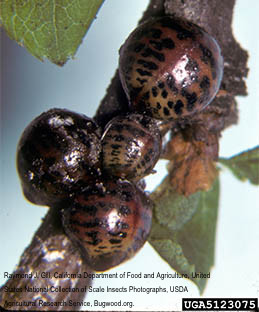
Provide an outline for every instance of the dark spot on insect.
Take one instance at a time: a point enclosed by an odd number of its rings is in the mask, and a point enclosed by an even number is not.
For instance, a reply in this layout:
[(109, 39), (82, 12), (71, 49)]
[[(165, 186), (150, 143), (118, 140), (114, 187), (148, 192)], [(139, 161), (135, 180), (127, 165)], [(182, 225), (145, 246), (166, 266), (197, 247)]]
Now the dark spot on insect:
[(151, 70), (157, 70), (158, 68), (157, 64), (151, 61), (147, 61), (142, 59), (140, 59), (136, 62), (139, 64), (143, 65), (143, 67), (148, 69)]
[(91, 232), (86, 232), (85, 234), (93, 240), (91, 241), (85, 241), (89, 244), (95, 246), (99, 244), (101, 241), (102, 243), (102, 240), (97, 238), (98, 233), (97, 231), (93, 231)]
[(152, 87), (152, 89), (151, 90), (154, 97), (157, 97), (158, 93), (157, 88), (156, 87)]
[(164, 54), (162, 53), (157, 52), (150, 48), (145, 48), (143, 52), (142, 51), (141, 56), (146, 57), (152, 56), (156, 59), (161, 62), (164, 62), (165, 60)]
[(142, 76), (152, 76), (152, 73), (148, 71), (144, 70), (140, 69), (142, 68), (137, 68), (136, 71)]
[(152, 37), (155, 39), (159, 39), (162, 33), (163, 32), (159, 29), (155, 28), (151, 28), (150, 31), (152, 33)]
[(162, 42), (160, 41), (150, 40), (149, 42), (152, 46), (153, 48), (159, 51), (161, 51), (163, 47)]
[(161, 105), (158, 101), (157, 104), (157, 109), (161, 109)]
[(120, 152), (120, 150), (112, 150), (111, 153), (112, 156), (114, 156), (113, 160), (115, 161), (120, 159), (115, 156), (119, 156)]
[(157, 84), (160, 89), (163, 89), (165, 85), (164, 84), (164, 83), (160, 81), (161, 82), (157, 82), (159, 83)]
[(148, 162), (150, 161), (150, 159), (149, 155), (146, 154), (144, 157), (145, 161)]
[(90, 237), (95, 238), (97, 237), (98, 233), (97, 231), (94, 231), (90, 232), (86, 232), (86, 235)]
[(162, 43), (163, 47), (168, 49), (172, 49), (176, 46), (175, 45), (172, 39), (168, 38), (164, 38), (163, 40), (162, 38)]
[(192, 111), (195, 103), (197, 100), (197, 94), (195, 92), (191, 93), (190, 93), (183, 89), (181, 92), (182, 96), (184, 96), (187, 100), (187, 109), (188, 111)]
[(119, 244), (123, 241), (121, 240), (115, 239), (111, 239), (108, 241), (112, 244)]
[(200, 88), (204, 90), (208, 89), (210, 86), (210, 80), (207, 76), (203, 76), (203, 78), (200, 84)]
[(111, 148), (116, 150), (121, 148), (122, 146), (118, 144), (113, 144), (112, 143)]
[(141, 83), (139, 84), (143, 84), (142, 85), (147, 82), (147, 79), (142, 79), (138, 77), (138, 78), (135, 79)]
[(207, 48), (201, 44), (199, 46), (200, 50), (201, 48), (202, 53), (201, 60), (206, 64), (210, 64), (210, 65), (212, 69), (212, 74), (214, 80), (216, 78), (215, 65), (215, 61), (213, 55), (213, 54), (210, 49)]
[(107, 249), (107, 246), (99, 246), (98, 249)]
[(143, 160), (142, 159), (141, 164), (144, 168), (145, 164), (145, 161)]
[(172, 101), (168, 101), (167, 104), (170, 109), (172, 109), (174, 104)]
[(177, 101), (174, 107), (174, 110), (177, 115), (181, 115), (182, 114), (182, 110), (184, 106), (183, 102), (181, 100), (177, 100)]
[(164, 115), (169, 116), (170, 114), (170, 112), (167, 107), (164, 107), (163, 109)]
[(114, 232), (116, 233), (109, 231), (111, 232), (108, 232), (109, 235), (114, 237), (118, 237), (125, 238), (127, 237), (127, 233), (125, 232)]
[(163, 90), (161, 94), (163, 98), (165, 98), (166, 99), (168, 95), (168, 92), (165, 90)]

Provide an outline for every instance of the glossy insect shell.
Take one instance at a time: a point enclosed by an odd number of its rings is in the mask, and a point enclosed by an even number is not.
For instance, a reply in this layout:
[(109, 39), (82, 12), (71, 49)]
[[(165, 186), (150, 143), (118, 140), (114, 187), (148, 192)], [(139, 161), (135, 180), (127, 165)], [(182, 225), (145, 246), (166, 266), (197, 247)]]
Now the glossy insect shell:
[(105, 130), (102, 138), (103, 156), (103, 168), (109, 174), (114, 176), (128, 179), (136, 182), (151, 172), (159, 158), (161, 151), (162, 139), (156, 121), (150, 117), (137, 114), (130, 114), (125, 116), (120, 116), (113, 119), (108, 124)]
[(152, 217), (151, 202), (141, 190), (126, 180), (119, 180), (105, 183), (103, 187), (98, 190), (94, 188), (76, 196), (73, 205), (68, 209), (63, 209), (63, 222), (64, 228), (68, 235), (80, 249), (83, 257), (92, 269), (98, 271), (103, 271), (111, 268), (134, 256), (137, 251), (142, 247), (146, 240), (150, 231)]
[(158, 119), (163, 119), (172, 120), (190, 115), (205, 108), (212, 100), (219, 89), (223, 73), (223, 60), (220, 49), (215, 39), (195, 24), (181, 19), (166, 16), (157, 19), (153, 19), (137, 27), (130, 35), (120, 50), (119, 72), (123, 87), (128, 97), (133, 111), (144, 112)]
[(33, 203), (40, 205), (52, 205), (59, 202), (64, 199), (68, 198), (83, 185), (98, 176), (100, 171), (100, 158), (101, 146), (96, 124), (89, 118), (83, 115), (62, 109), (52, 109), (43, 113), (32, 121), (24, 131), (20, 139), (17, 150), (17, 167), (23, 190), (25, 197)]

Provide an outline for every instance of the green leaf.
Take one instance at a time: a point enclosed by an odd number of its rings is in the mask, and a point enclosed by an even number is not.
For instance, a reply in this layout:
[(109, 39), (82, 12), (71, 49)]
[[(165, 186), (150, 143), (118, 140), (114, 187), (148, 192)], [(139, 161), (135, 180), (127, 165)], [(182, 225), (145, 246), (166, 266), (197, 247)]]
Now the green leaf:
[[(169, 220), (166, 225), (158, 210), (168, 209), (168, 215), (172, 215), (174, 210), (179, 206), (179, 194), (175, 206), (173, 196), (172, 198), (171, 205), (163, 206), (163, 196), (158, 200), (154, 194), (155, 206), (152, 229), (149, 241), (162, 258), (175, 270), (180, 274), (184, 274), (198, 286), (200, 293), (204, 291), (210, 270), (214, 263), (214, 256), (217, 216), (219, 197), (219, 183), (218, 178), (210, 191), (192, 195), (193, 203), (193, 208), (188, 201), (192, 197), (186, 198), (182, 195), (182, 204), (191, 215), (190, 211), (194, 212), (188, 222), (183, 221), (179, 218), (181, 226), (177, 227), (171, 227), (171, 223)], [(163, 182), (162, 184), (163, 188), (170, 189), (170, 186)], [(195, 273), (201, 273), (205, 275), (195, 277)], [(160, 188), (160, 194), (164, 194)]]
[(248, 179), (252, 184), (259, 185), (259, 145), (254, 148), (249, 150), (232, 157), (228, 159), (226, 158), (221, 158), (220, 157), (219, 162), (228, 167), (236, 177), (242, 181), (244, 181)]
[(189, 221), (197, 209), (199, 201), (200, 195), (200, 191), (187, 197), (180, 195), (177, 192), (173, 191), (169, 184), (169, 177), (166, 177), (159, 187), (151, 194), (151, 198), (155, 205), (155, 214), (159, 224), (167, 226), (171, 230), (177, 230), (181, 228), (185, 223)]
[(64, 65), (68, 58), (73, 57), (82, 41), (85, 34), (103, 1), (103, 0), (12, 0), (0, 1), (0, 21), (3, 27), (11, 38), (17, 41), (20, 45), (25, 46), (30, 53), (41, 60), (47, 58), (52, 62), (60, 66)]
[(185, 257), (183, 249), (177, 241), (177, 237), (176, 233), (171, 232), (165, 227), (160, 225), (154, 217), (152, 225), (152, 228), (149, 240), (150, 243), (163, 259), (176, 271), (181, 274), (186, 274), (185, 277), (190, 279), (191, 275), (195, 272), (195, 266), (189, 263), (187, 258)]

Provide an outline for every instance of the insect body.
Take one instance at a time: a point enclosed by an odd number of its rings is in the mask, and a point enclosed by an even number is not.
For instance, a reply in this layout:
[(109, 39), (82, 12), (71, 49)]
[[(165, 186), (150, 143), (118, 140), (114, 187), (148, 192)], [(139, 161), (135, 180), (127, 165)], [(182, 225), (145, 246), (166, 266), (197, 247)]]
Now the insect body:
[(72, 205), (63, 211), (63, 220), (64, 228), (70, 238), (72, 238), (82, 251), (83, 256), (88, 262), (92, 269), (99, 271), (109, 269), (132, 257), (144, 244), (150, 231), (152, 217), (151, 202), (141, 190), (126, 180), (122, 181), (113, 181), (105, 182), (102, 187), (95, 187), (82, 193), (77, 195)]
[(142, 178), (151, 172), (156, 163), (159, 158), (161, 151), (161, 136), (156, 121), (150, 117), (137, 114), (129, 114), (129, 115), (117, 117), (113, 119), (108, 124), (102, 138), (103, 158), (103, 165), (105, 171), (114, 176), (136, 181)]
[(221, 55), (220, 49), (215, 39), (195, 24), (189, 22), (181, 19), (166, 16), (148, 21), (135, 29), (130, 35), (120, 50), (119, 72), (123, 87), (129, 99), (132, 110), (146, 113), (158, 119), (164, 119), (171, 120), (188, 116), (206, 107), (212, 100), (219, 89), (223, 73), (223, 59)]
[(27, 127), (23, 133), (19, 142), (17, 152), (17, 167), (24, 193), (27, 199), (36, 204), (43, 205), (51, 205), (69, 197), (70, 194), (79, 190), (81, 186), (95, 179), (100, 175), (100, 157), (101, 147), (99, 135), (97, 133), (97, 125), (89, 118), (83, 115), (62, 109), (51, 109), (33, 120)]

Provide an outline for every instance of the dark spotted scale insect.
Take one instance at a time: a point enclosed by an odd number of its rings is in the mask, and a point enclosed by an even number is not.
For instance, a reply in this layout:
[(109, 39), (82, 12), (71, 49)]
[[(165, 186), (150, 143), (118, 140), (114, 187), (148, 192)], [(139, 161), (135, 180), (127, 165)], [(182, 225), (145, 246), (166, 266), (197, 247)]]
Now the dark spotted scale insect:
[(185, 20), (167, 16), (148, 21), (135, 29), (130, 35), (120, 50), (119, 72), (122, 84), (130, 102), (132, 110), (139, 112), (144, 112), (155, 118), (165, 120), (172, 120), (189, 116), (196, 112), (201, 110), (207, 106), (215, 96), (219, 89), (223, 73), (223, 60), (220, 49), (216, 41), (213, 37), (196, 25)]
[(40, 205), (52, 205), (69, 198), (71, 194), (79, 190), (81, 186), (94, 181), (100, 174), (100, 157), (101, 147), (100, 138), (98, 134), (98, 128), (94, 121), (84, 115), (75, 113), (68, 110), (60, 109), (52, 109), (43, 113), (32, 121), (24, 131), (20, 139), (17, 150), (17, 167), (23, 190), (25, 197), (33, 203)]
[(102, 154), (103, 158), (103, 170), (110, 175), (127, 179), (135, 182), (139, 180), (150, 173), (158, 160), (161, 152), (162, 139), (157, 124), (156, 120), (147, 116), (136, 114), (127, 114), (129, 115), (116, 117), (109, 122), (102, 137), (102, 146), (103, 150)]
[(144, 192), (128, 181), (124, 180), (112, 181), (113, 180), (87, 190), (76, 196), (72, 205), (67, 209), (63, 209), (63, 222), (64, 228), (67, 234), (81, 250), (83, 258), (87, 261), (91, 268), (97, 271), (101, 271), (109, 269), (132, 257), (143, 245), (146, 241), (151, 228), (152, 213), (150, 200), (147, 197)]

